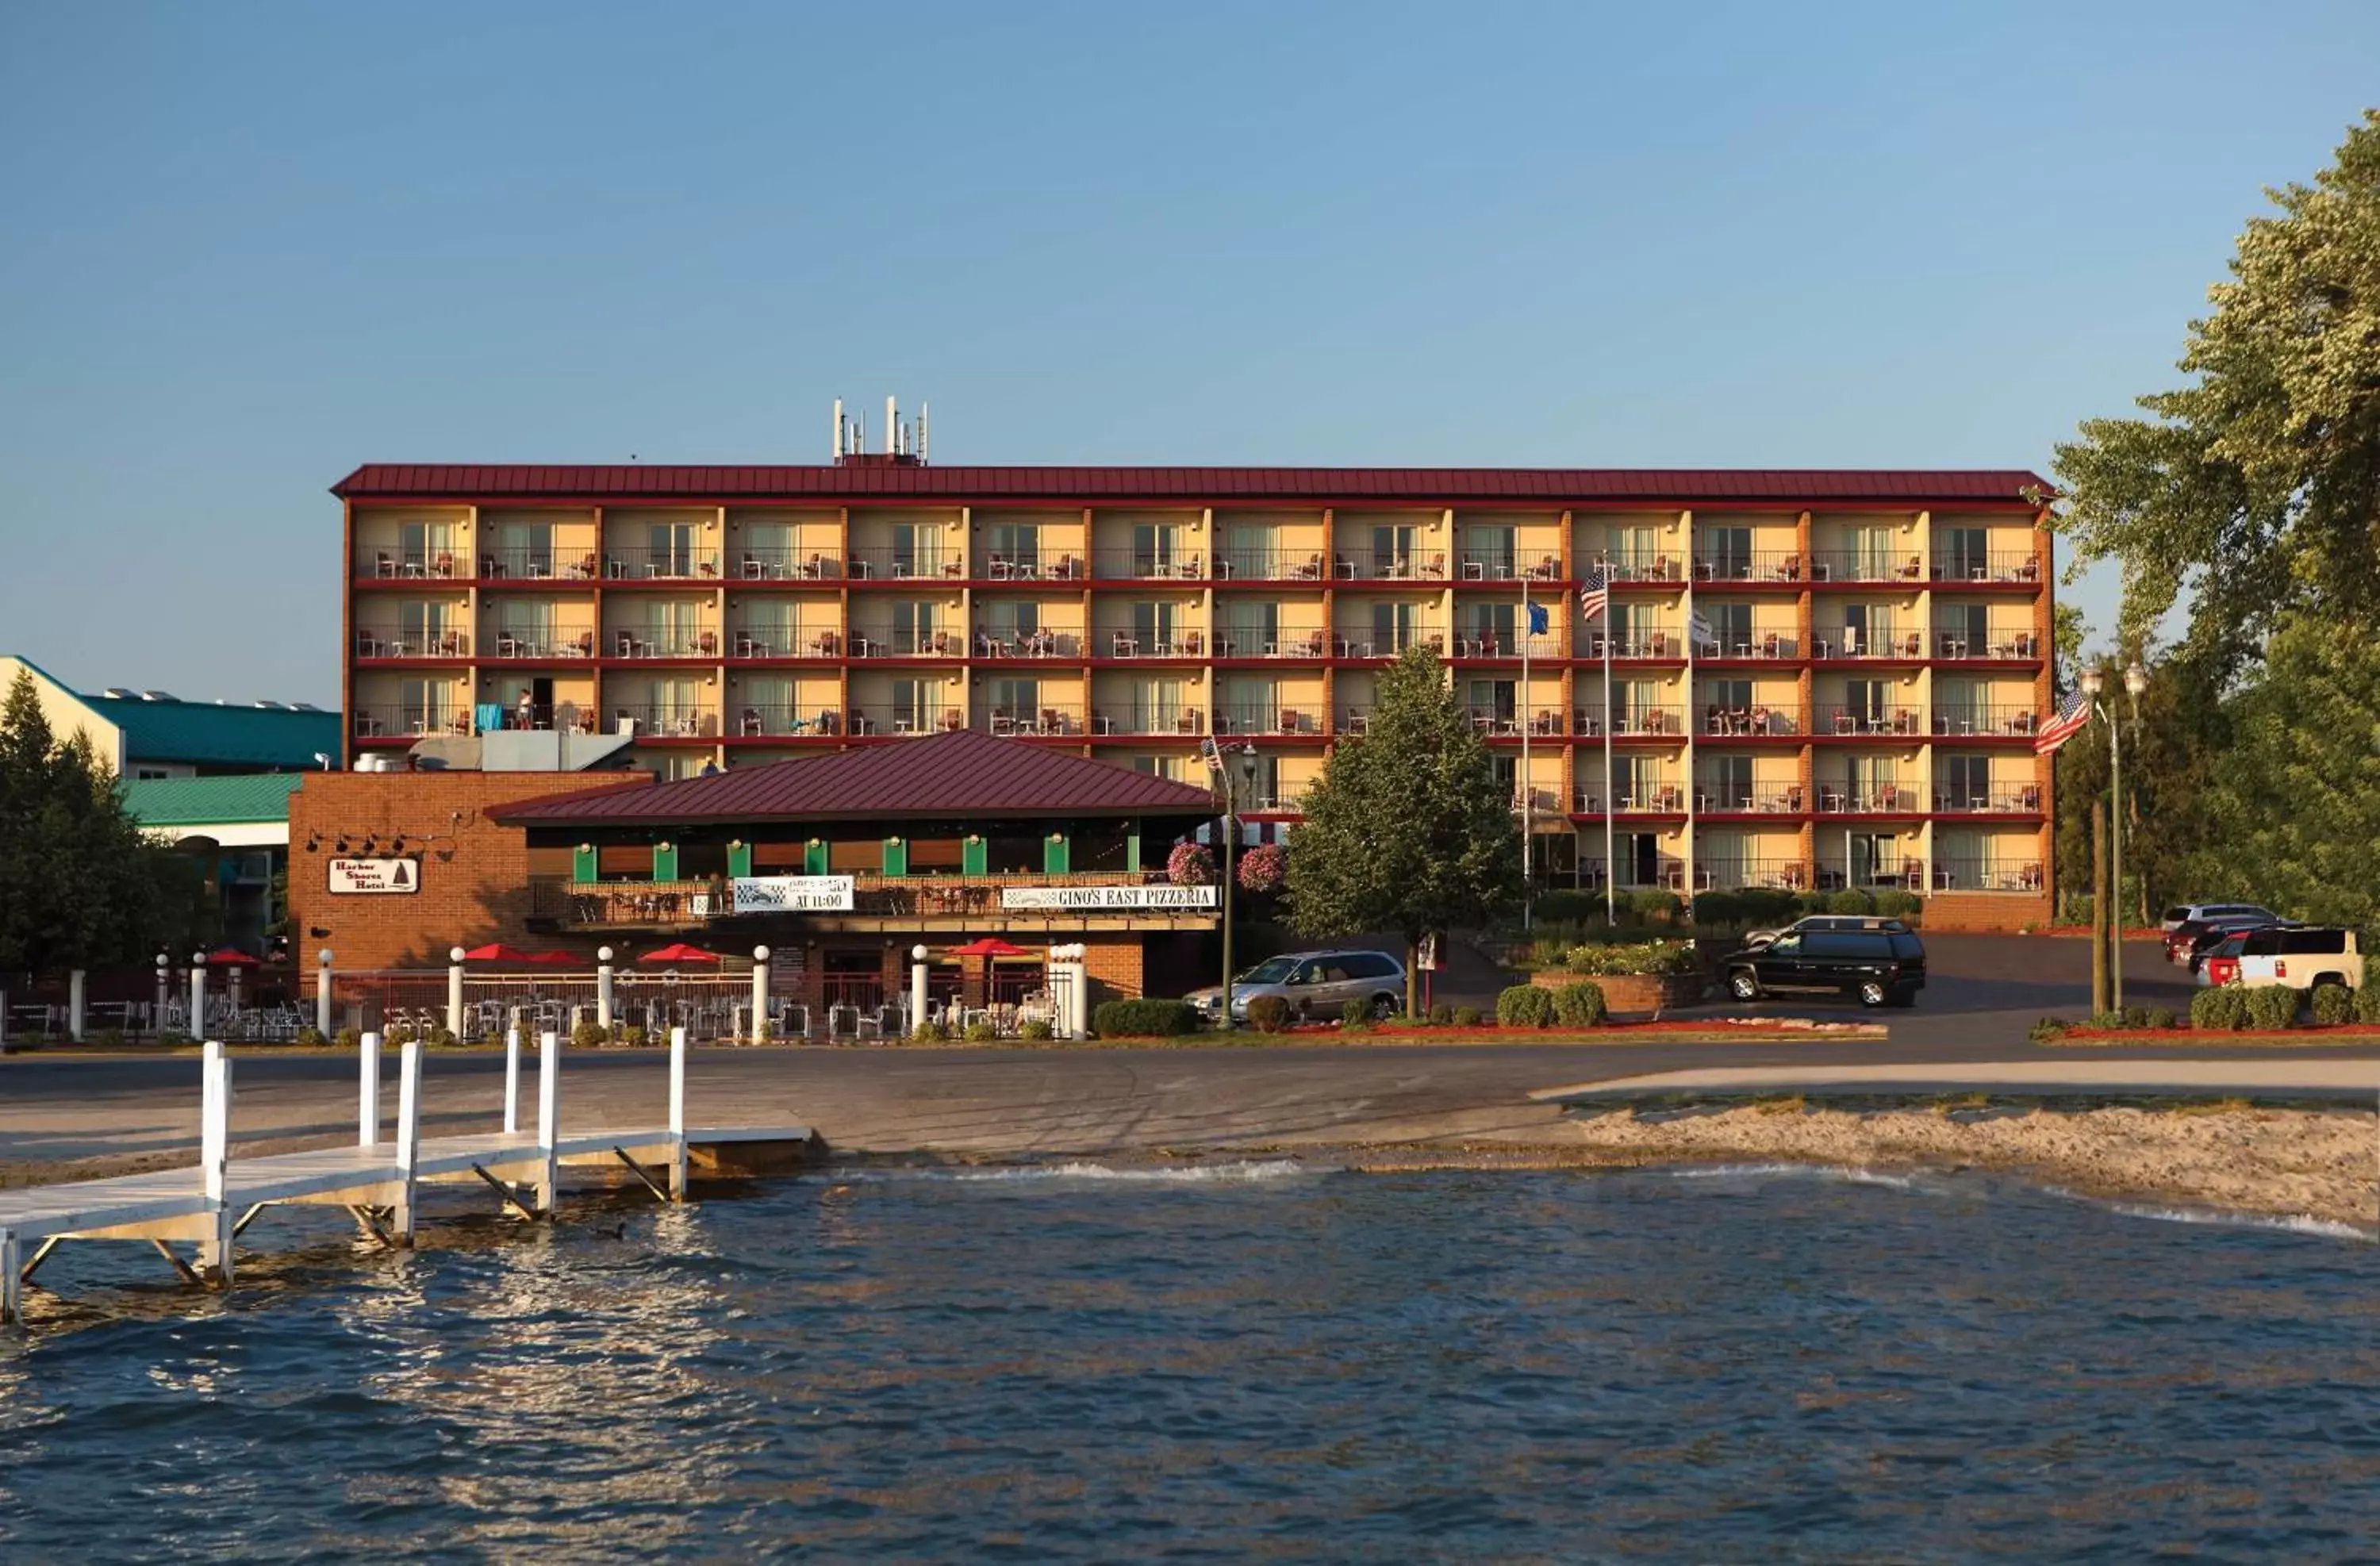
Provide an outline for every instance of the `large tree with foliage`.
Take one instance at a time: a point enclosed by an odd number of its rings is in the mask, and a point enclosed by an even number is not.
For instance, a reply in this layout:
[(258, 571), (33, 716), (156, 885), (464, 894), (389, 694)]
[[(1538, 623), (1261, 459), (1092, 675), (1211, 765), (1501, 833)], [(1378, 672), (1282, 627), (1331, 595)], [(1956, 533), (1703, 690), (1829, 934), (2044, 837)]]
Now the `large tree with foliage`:
[(61, 745), (47, 722), (31, 676), (20, 672), (0, 712), (0, 971), (87, 968), (143, 960), (161, 932), (160, 888), (173, 876), (168, 853), (146, 842), (123, 808), (114, 776), (81, 737)]
[(1415, 647), (1380, 675), (1367, 733), (1342, 740), (1304, 802), (1305, 819), (1288, 839), (1290, 922), (1309, 940), (1375, 930), (1398, 930), (1407, 942), (1408, 1012), (1418, 1001), (1415, 957), (1423, 934), (1484, 923), (1520, 895), (1523, 871), (1521, 843), (1507, 788), (1499, 782), (1490, 753), (1453, 695), (1439, 660), (1426, 648)]
[(2289, 613), (2307, 613), (2339, 625), (2370, 625), (2380, 613), (2380, 111), (2368, 111), (2316, 180), (2269, 192), (2277, 212), (2250, 220), (2230, 266), (2232, 280), (2210, 288), (2212, 314), (2192, 323), (2180, 367), (2191, 383), (2139, 399), (2150, 418), (2086, 420), (2078, 442), (2058, 447), (2054, 467), (2065, 496), (2061, 522), (2078, 563), (2113, 557), (2124, 570), (2124, 640), (2143, 640), (2185, 589), (2192, 598), (2186, 651), (2226, 682), (2253, 662), (2265, 637)]

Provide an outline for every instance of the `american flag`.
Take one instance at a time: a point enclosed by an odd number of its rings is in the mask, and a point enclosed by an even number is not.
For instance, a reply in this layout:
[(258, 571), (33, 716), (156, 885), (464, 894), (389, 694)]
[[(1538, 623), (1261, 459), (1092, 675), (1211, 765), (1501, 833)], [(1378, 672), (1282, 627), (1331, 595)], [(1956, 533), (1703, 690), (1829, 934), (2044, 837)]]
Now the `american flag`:
[(2036, 754), (2045, 756), (2055, 753), (2068, 738), (2088, 725), (2091, 716), (2091, 699), (2088, 693), (2078, 688), (2070, 694), (2053, 717), (2042, 726), (2036, 735), (2034, 747)]
[(1581, 578), (1580, 601), (1585, 616), (1590, 619), (1603, 615), (1608, 609), (1609, 572), (1606, 564), (1597, 564), (1586, 567)]

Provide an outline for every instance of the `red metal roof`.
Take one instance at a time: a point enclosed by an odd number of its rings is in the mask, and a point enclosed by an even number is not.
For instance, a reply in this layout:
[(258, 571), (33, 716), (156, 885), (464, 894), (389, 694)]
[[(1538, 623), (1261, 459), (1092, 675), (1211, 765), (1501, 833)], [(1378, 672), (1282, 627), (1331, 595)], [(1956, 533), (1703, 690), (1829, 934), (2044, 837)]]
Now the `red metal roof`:
[(516, 499), (707, 503), (902, 499), (1196, 502), (1299, 501), (1319, 504), (1373, 501), (1546, 503), (1875, 502), (2021, 504), (2026, 489), (2049, 490), (2045, 480), (2027, 470), (1374, 468), (1105, 467), (934, 467), (886, 464), (748, 467), (711, 466), (454, 464), (366, 464), (332, 488), (342, 499)]
[(967, 729), (635, 789), (571, 793), (489, 808), (492, 818), (515, 824), (671, 824), (824, 819), (980, 816), (1037, 817), (1213, 813), (1209, 791), (1113, 765)]

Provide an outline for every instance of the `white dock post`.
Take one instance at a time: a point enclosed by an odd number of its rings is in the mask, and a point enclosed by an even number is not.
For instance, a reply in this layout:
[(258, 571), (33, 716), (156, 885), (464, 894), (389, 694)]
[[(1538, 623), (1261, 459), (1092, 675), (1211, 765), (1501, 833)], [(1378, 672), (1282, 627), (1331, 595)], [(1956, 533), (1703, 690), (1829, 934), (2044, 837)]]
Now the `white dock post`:
[(464, 1037), (464, 949), (458, 945), (451, 948), (447, 989), (447, 1029), (459, 1042)]
[(13, 1231), (0, 1229), (0, 1325), (21, 1324), (21, 1269), (20, 1244)]
[(366, 1149), (376, 1146), (379, 1125), (379, 1094), (381, 1034), (375, 1030), (362, 1033), (359, 1050), (358, 1145)]
[(686, 1135), (686, 1079), (687, 1036), (685, 1026), (674, 1026), (671, 1031), (669, 1086), (669, 1125), (672, 1140), (672, 1160), (670, 1171), (670, 1194), (673, 1200), (683, 1202), (686, 1190), (688, 1159)]
[(333, 977), (332, 967), (334, 953), (330, 948), (319, 950), (316, 1002), (316, 1028), (327, 1043), (333, 1037)]
[(613, 949), (607, 945), (599, 948), (598, 954), (596, 1003), (597, 1009), (596, 1022), (608, 1033), (613, 1022)]
[(70, 971), (68, 999), (68, 1034), (73, 1042), (79, 1043), (84, 1040), (86, 1011), (86, 969), (77, 968)]
[(159, 952), (155, 959), (155, 985), (154, 1006), (151, 1020), (152, 1032), (161, 1038), (166, 1026), (166, 1017), (169, 1002), (170, 977), (170, 963), (166, 953)]
[(754, 948), (754, 966), (752, 975), (750, 1042), (760, 1042), (768, 1024), (768, 999), (770, 984), (770, 950), (765, 944)]
[(928, 1000), (928, 966), (929, 948), (922, 944), (914, 945), (911, 953), (909, 1031), (913, 1034), (926, 1025)]
[(516, 1016), (506, 1031), (505, 1066), (504, 1073), (504, 1133), (508, 1136), (518, 1133), (518, 1093), (522, 1030)]
[(227, 1201), (227, 1174), (232, 1093), (231, 1067), (220, 1041), (207, 1041), (202, 1048), (202, 1122), (201, 1180), (210, 1208), (208, 1215), (212, 1232), (199, 1246), (199, 1271), (226, 1290), (233, 1282), (233, 1244), (236, 1218)]
[(206, 1031), (205, 1014), (205, 953), (193, 953), (189, 976), (190, 994), (190, 1011), (188, 1032), (191, 1038), (203, 1038)]
[(549, 1029), (541, 1037), (539, 1086), (539, 1147), (541, 1156), (537, 1182), (536, 1199), (539, 1212), (549, 1214), (552, 1211), (558, 1180), (557, 1143), (559, 1132), (559, 1073), (561, 1058), (560, 1034)]
[(392, 1235), (397, 1244), (408, 1247), (413, 1244), (416, 1181), (419, 1138), (421, 1068), (423, 1043), (417, 1038), (400, 1047), (400, 1088), (395, 1151), (398, 1199), (393, 1206)]

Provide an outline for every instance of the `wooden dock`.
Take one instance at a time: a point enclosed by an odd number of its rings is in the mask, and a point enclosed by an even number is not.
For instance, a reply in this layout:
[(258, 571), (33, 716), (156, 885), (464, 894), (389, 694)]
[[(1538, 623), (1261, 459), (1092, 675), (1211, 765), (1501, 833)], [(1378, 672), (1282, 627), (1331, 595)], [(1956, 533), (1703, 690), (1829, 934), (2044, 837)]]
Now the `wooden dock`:
[[(382, 1135), (380, 1038), (366, 1034), (360, 1058), (357, 1145), (248, 1159), (232, 1157), (233, 1066), (219, 1042), (203, 1046), (201, 1147), (197, 1167), (0, 1192), (0, 1322), (21, 1322), (22, 1290), (51, 1254), (66, 1241), (116, 1240), (151, 1243), (188, 1283), (229, 1289), (237, 1241), (256, 1218), (273, 1206), (322, 1205), (346, 1208), (363, 1231), (392, 1248), (412, 1245), (419, 1190), (426, 1183), (479, 1185), (504, 1208), (528, 1220), (551, 1218), (563, 1167), (597, 1165), (627, 1171), (661, 1201), (685, 1201), (691, 1164), (713, 1171), (757, 1169), (799, 1160), (815, 1140), (806, 1126), (689, 1127), (686, 1119), (686, 1038), (681, 1027), (671, 1036), (667, 1118), (662, 1126), (566, 1133), (561, 1121), (561, 1038), (548, 1031), (539, 1042), (536, 1127), (519, 1129), (520, 1036), (508, 1037), (503, 1131), (423, 1141), (419, 1135), (423, 1048), (418, 1040), (402, 1046), (394, 1138)], [(176, 1245), (194, 1244), (195, 1256), (186, 1260)]]

